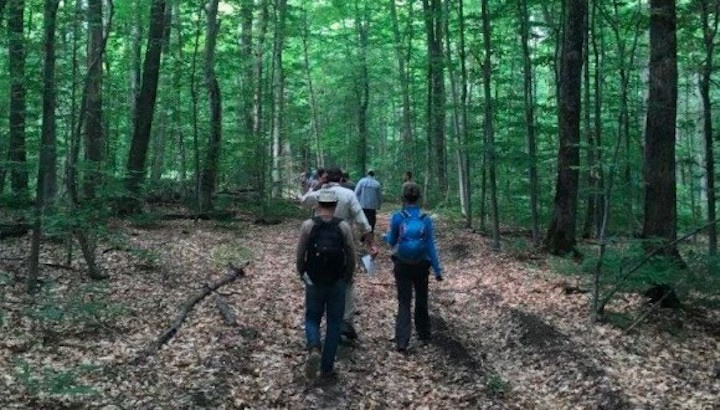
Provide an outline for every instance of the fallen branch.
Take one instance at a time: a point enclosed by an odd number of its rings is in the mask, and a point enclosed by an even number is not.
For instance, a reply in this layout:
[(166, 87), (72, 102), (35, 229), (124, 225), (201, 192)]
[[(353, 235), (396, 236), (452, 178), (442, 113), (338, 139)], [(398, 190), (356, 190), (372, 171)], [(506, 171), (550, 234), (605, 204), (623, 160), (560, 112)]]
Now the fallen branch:
[(183, 303), (179, 306), (177, 314), (173, 324), (154, 341), (145, 352), (147, 356), (157, 351), (175, 335), (191, 310), (198, 303), (214, 291), (223, 286), (234, 281), (240, 277), (245, 276), (244, 268), (250, 263), (246, 262), (238, 268), (231, 265), (228, 266), (228, 274), (222, 278), (210, 284), (205, 284), (202, 288), (192, 295)]
[(10, 225), (6, 224), (0, 224), (0, 239), (15, 237), (21, 237), (28, 233), (30, 229), (30, 224), (21, 223), (19, 224)]
[(216, 293), (214, 296), (215, 304), (224, 320), (227, 325), (233, 326), (237, 326), (237, 322), (236, 317), (232, 309), (228, 303), (223, 299), (223, 297)]

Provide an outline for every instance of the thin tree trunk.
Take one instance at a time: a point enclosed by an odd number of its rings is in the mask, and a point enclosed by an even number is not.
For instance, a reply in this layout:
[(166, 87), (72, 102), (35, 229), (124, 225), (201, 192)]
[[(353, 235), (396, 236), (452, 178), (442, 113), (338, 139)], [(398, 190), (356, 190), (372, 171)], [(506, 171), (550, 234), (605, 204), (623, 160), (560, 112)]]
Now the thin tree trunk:
[(447, 192), (447, 183), (445, 151), (445, 100), (443, 46), (443, 24), (441, 0), (423, 0), (423, 6), (425, 21), (427, 47), (429, 59), (428, 64), (428, 108), (427, 121), (428, 139), (432, 152), (432, 157), (433, 168), (437, 182), (439, 196), (444, 197)]
[[(720, 5), (717, 1), (703, 0), (701, 4), (702, 11), (701, 16), (705, 49), (705, 60), (702, 67), (700, 82), (700, 89), (703, 111), (703, 133), (705, 145), (705, 169), (707, 197), (707, 217), (709, 223), (716, 220), (715, 168), (714, 161), (714, 149), (712, 115), (712, 104), (710, 96), (710, 85), (712, 80), (714, 48), (720, 14)], [(712, 259), (717, 255), (717, 227), (714, 223), (708, 226), (708, 254), (713, 265)], [(709, 20), (711, 11), (713, 15), (712, 21)]]
[(581, 103), (580, 104), (584, 37), (586, 33), (585, 24), (585, 17), (587, 10), (587, 0), (566, 0), (566, 16), (562, 54), (559, 109), (559, 132), (558, 171), (553, 214), (545, 241), (545, 245), (552, 254), (566, 254), (574, 249), (576, 242), (576, 231), (577, 203), (579, 176), (579, 143)]
[(264, 198), (266, 194), (265, 183), (266, 160), (267, 156), (263, 142), (266, 139), (263, 137), (264, 127), (264, 113), (263, 106), (265, 97), (264, 90), (264, 53), (266, 36), (269, 16), (268, 9), (268, 4), (269, 0), (261, 0), (261, 6), (258, 33), (258, 38), (255, 49), (254, 60), (254, 72), (255, 88), (253, 92), (253, 140), (256, 141), (256, 159), (259, 163), (255, 168), (255, 179), (260, 198)]
[(201, 172), (200, 159), (199, 136), (198, 103), (197, 68), (197, 60), (199, 52), (199, 44), (201, 33), (202, 23), (201, 25), (203, 8), (201, 7), (198, 11), (196, 28), (194, 42), (194, 46), (191, 65), (190, 82), (190, 88), (192, 108), (193, 147), (195, 184), (194, 191), (195, 202), (194, 206), (195, 210), (195, 222), (197, 222), (197, 216), (202, 212), (201, 199)]
[[(677, 97), (676, 9), (675, 0), (650, 0), (650, 62), (648, 106), (646, 124), (644, 167), (644, 176), (645, 188), (643, 238), (659, 238), (667, 244), (673, 243), (677, 236), (676, 225), (677, 216), (676, 205), (676, 164), (675, 160)], [(680, 260), (676, 245), (666, 246), (663, 253), (667, 256)]]
[(141, 208), (139, 197), (142, 185), (145, 178), (145, 166), (153, 119), (157, 94), (161, 54), (165, 29), (165, 0), (153, 0), (151, 7), (150, 26), (143, 68), (141, 89), (137, 102), (137, 115), (133, 131), (133, 135), (127, 165), (126, 187), (132, 196), (128, 201), (124, 211), (131, 213), (139, 212)]
[(530, 22), (530, 18), (528, 10), (527, 0), (523, 0), (519, 2), (520, 14), (520, 30), (521, 44), (523, 55), (525, 122), (527, 135), (526, 140), (529, 160), (528, 173), (530, 188), (530, 207), (532, 222), (532, 234), (534, 243), (538, 244), (541, 240), (538, 205), (539, 201), (539, 182), (537, 162), (537, 144), (535, 130), (535, 102), (533, 78), (532, 57), (529, 42), (530, 31), (529, 26)]
[(412, 163), (413, 157), (412, 146), (413, 142), (412, 123), (411, 103), (406, 61), (409, 53), (404, 49), (398, 21), (396, 0), (390, 0), (390, 6), (392, 27), (396, 58), (398, 66), (398, 75), (401, 88), (402, 100), (402, 109), (401, 130), (402, 150), (401, 155), (404, 164), (408, 164)]
[(43, 69), (43, 111), (42, 132), (37, 181), (35, 212), (35, 219), (32, 238), (27, 281), (27, 291), (34, 294), (37, 290), (37, 279), (39, 272), (39, 259), (42, 231), (42, 218), (45, 208), (50, 202), (45, 199), (52, 199), (54, 192), (50, 192), (54, 187), (56, 179), (56, 142), (55, 111), (56, 100), (55, 71), (56, 56), (55, 44), (56, 19), (59, 0), (46, 0), (44, 6), (44, 37), (45, 59)]
[[(315, 142), (315, 147), (317, 155), (316, 167), (322, 167), (324, 155), (321, 142), (320, 131), (320, 118), (318, 112), (318, 107), (316, 94), (315, 92), (309, 58), (308, 43), (309, 34), (308, 29), (307, 13), (303, 14), (303, 29), (302, 33), (303, 53), (303, 59), (306, 76), (308, 84), (308, 91), (310, 99), (310, 105), (312, 116), (312, 122), (313, 138)], [(305, 169), (309, 168), (309, 164), (305, 163), (303, 165)]]
[(273, 56), (273, 82), (272, 149), (272, 187), (271, 196), (275, 198), (279, 197), (281, 192), (283, 175), (282, 168), (282, 158), (284, 154), (283, 147), (285, 134), (284, 125), (285, 76), (283, 64), (283, 50), (285, 38), (285, 24), (287, 0), (276, 0), (276, 19), (275, 36)]
[(497, 193), (496, 166), (494, 140), (494, 120), (493, 99), (491, 91), (492, 69), (491, 52), (492, 52), (490, 20), (488, 6), (488, 0), (482, 0), (481, 7), (483, 26), (484, 62), (483, 63), (483, 85), (485, 100), (484, 125), (484, 130), (486, 137), (486, 157), (489, 173), (490, 195), (492, 218), (492, 222), (493, 250), (500, 251), (500, 239), (499, 216)]
[(27, 89), (25, 75), (26, 58), (24, 32), (24, 18), (25, 0), (9, 0), (8, 25), (8, 59), (10, 87), (9, 142), (9, 153), (11, 189), (14, 195), (19, 198), (28, 194), (28, 172), (25, 168), (27, 160), (26, 145), (26, 95)]
[(200, 209), (202, 213), (212, 210), (212, 195), (215, 190), (217, 182), (217, 172), (219, 161), (222, 132), (222, 108), (221, 91), (215, 73), (215, 56), (217, 35), (219, 30), (217, 16), (219, 0), (210, 0), (207, 17), (207, 23), (205, 57), (205, 80), (208, 91), (208, 97), (210, 108), (210, 131), (205, 163), (202, 175)]
[(86, 144), (85, 155), (88, 162), (88, 171), (83, 183), (83, 190), (87, 198), (94, 199), (102, 179), (102, 163), (104, 159), (105, 131), (104, 133), (105, 124), (103, 119), (102, 92), (104, 42), (103, 23), (103, 13), (102, 0), (89, 0), (87, 13), (89, 34), (88, 41), (88, 51), (87, 60), (88, 70), (87, 74), (88, 78), (86, 91), (85, 120), (85, 132)]
[(364, 5), (362, 11), (358, 4), (359, 0), (355, 0), (355, 26), (357, 38), (358, 53), (357, 57), (359, 73), (356, 79), (355, 86), (358, 140), (357, 163), (362, 175), (365, 175), (368, 165), (368, 144), (369, 140), (368, 117), (369, 96), (370, 90), (368, 71), (367, 53), (368, 43), (368, 14), (367, 3), (363, 1)]

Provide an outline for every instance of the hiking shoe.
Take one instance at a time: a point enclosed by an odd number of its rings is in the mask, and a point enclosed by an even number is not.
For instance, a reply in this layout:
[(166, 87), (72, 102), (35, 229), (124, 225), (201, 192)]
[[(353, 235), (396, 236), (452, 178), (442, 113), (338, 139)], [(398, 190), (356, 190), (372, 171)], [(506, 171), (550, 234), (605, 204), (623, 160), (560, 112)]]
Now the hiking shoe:
[(318, 372), (321, 358), (319, 349), (315, 347), (311, 348), (307, 359), (305, 365), (305, 377), (308, 382), (312, 383), (317, 377)]
[(328, 371), (322, 371), (316, 384), (320, 387), (333, 385), (338, 382), (338, 374), (333, 370)]
[(341, 335), (346, 337), (346, 338), (350, 340), (354, 340), (358, 338), (358, 335), (351, 323), (344, 321), (342, 326)]

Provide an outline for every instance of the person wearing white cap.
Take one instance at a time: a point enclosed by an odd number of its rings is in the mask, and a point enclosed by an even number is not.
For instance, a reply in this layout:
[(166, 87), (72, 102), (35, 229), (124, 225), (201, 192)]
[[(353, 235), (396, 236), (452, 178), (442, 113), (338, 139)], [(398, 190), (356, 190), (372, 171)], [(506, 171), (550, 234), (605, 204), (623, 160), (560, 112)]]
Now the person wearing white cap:
[[(336, 380), (337, 376), (334, 370), (335, 355), (341, 338), (347, 284), (351, 282), (355, 267), (355, 256), (353, 236), (349, 224), (333, 216), (339, 199), (333, 191), (326, 189), (317, 190), (318, 210), (317, 216), (303, 222), (296, 252), (296, 270), (305, 285), (305, 330), (308, 352), (308, 356), (305, 366), (305, 376), (310, 383), (314, 382), (320, 371), (320, 381), (329, 382)], [(320, 323), (326, 314), (326, 333), (324, 343), (321, 343)]]

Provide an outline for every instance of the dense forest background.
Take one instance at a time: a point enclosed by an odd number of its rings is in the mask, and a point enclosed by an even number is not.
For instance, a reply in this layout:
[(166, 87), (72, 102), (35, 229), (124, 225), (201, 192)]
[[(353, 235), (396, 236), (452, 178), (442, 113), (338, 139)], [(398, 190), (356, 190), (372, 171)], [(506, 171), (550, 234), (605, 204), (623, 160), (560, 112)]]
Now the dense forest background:
[(199, 216), (224, 207), (227, 197), (242, 192), (267, 213), (276, 201), (298, 191), (300, 173), (336, 163), (358, 180), (370, 166), (377, 170), (390, 199), (403, 171), (412, 171), (425, 190), (426, 205), (459, 215), (466, 225), (492, 235), (495, 249), (501, 248), (502, 231), (529, 230), (532, 243), (560, 255), (578, 251), (578, 238), (598, 238), (600, 263), (613, 237), (657, 239), (637, 246), (679, 260), (677, 231), (694, 231), (705, 274), (712, 271), (716, 249), (714, 168), (715, 122), (712, 116), (717, 95), (714, 76), (718, 4), (709, 0), (597, 1), (384, 1), (374, 0), (328, 1), (256, 0), (219, 1), (1, 0), (2, 42), (0, 89), (7, 91), (0, 101), (0, 193), (6, 205), (31, 211), (38, 250), (42, 230), (74, 233), (95, 278), (104, 276), (93, 265), (94, 229), (113, 214), (137, 214), (148, 199), (178, 200)]

